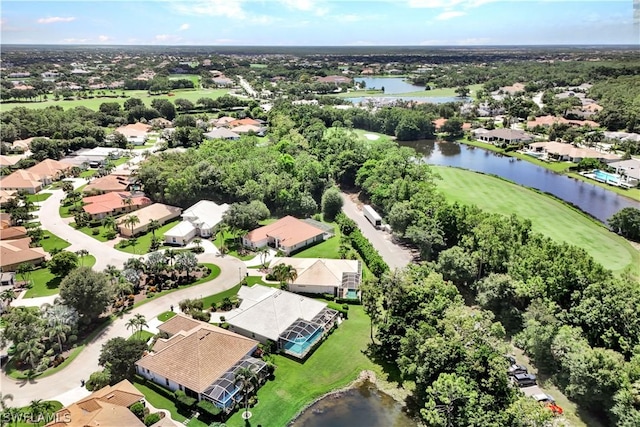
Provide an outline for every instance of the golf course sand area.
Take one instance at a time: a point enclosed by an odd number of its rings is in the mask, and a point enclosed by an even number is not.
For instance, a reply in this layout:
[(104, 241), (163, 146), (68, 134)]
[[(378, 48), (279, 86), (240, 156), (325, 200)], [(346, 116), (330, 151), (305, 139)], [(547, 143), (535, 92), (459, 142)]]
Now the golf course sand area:
[(562, 241), (582, 248), (606, 268), (620, 272), (629, 265), (637, 271), (640, 264), (640, 252), (622, 237), (617, 235), (590, 217), (554, 198), (496, 177), (457, 168), (431, 166), (443, 178), (437, 182), (438, 188), (446, 197), (451, 202), (477, 206), (485, 211), (505, 215), (515, 214), (532, 221), (532, 229), (557, 241)]

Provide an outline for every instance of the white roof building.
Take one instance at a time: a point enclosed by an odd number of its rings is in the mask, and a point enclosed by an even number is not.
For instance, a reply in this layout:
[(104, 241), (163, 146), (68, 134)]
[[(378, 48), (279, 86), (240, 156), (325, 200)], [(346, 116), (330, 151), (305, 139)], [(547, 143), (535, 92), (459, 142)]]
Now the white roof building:
[(183, 220), (165, 233), (165, 241), (167, 244), (180, 245), (185, 245), (193, 238), (197, 235), (204, 237), (210, 237), (214, 234), (214, 229), (222, 220), (224, 214), (229, 207), (227, 203), (219, 205), (214, 202), (206, 200), (201, 200), (183, 212), (182, 216)]
[(326, 304), (316, 300), (285, 291), (260, 285), (255, 285), (251, 287), (242, 286), (239, 291), (238, 296), (242, 302), (239, 308), (226, 314), (226, 322), (230, 325), (229, 330), (265, 343), (270, 340), (278, 344), (279, 349), (295, 357), (304, 358), (326, 332), (332, 327), (337, 316), (338, 312), (328, 308)]
[(331, 294), (340, 298), (355, 298), (361, 281), (362, 273), (361, 262), (356, 260), (336, 259), (277, 257), (270, 262), (270, 269), (279, 264), (291, 265), (296, 271), (297, 275), (296, 279), (289, 285), (289, 290), (293, 292)]

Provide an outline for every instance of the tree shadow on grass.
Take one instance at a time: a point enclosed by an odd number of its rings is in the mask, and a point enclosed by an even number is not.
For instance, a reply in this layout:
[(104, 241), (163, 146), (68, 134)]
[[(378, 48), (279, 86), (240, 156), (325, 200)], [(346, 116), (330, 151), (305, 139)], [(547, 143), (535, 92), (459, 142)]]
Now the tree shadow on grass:
[(369, 343), (363, 353), (374, 363), (382, 367), (383, 371), (387, 374), (389, 382), (396, 382), (400, 388), (403, 384), (403, 379), (400, 370), (395, 362), (387, 360), (384, 356), (379, 345), (373, 343)]
[(49, 280), (46, 284), (47, 289), (58, 289), (61, 281), (61, 278), (59, 277), (54, 277), (53, 279)]

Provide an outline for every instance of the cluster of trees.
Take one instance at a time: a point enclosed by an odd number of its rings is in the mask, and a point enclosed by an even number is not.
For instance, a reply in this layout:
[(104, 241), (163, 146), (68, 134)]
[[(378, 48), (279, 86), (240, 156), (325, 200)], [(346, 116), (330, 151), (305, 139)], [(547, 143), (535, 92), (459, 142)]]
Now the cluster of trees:
[(596, 82), (588, 92), (590, 96), (597, 100), (603, 109), (598, 115), (598, 119), (601, 124), (611, 130), (625, 130), (631, 132), (640, 132), (640, 100), (640, 76), (636, 70), (635, 75), (621, 75), (608, 79)]
[(152, 94), (158, 94), (170, 92), (171, 90), (182, 89), (194, 89), (195, 85), (193, 81), (189, 79), (170, 79), (164, 76), (157, 76), (149, 80), (127, 79), (124, 82), (124, 89), (129, 90), (147, 90)]
[(363, 304), (371, 319), (372, 351), (379, 358), (398, 366), (402, 379), (414, 381), (415, 388), (412, 398), (419, 409), (419, 417), (430, 426), (490, 425), (515, 426), (545, 425), (552, 417), (551, 412), (510, 386), (506, 371), (509, 364), (504, 356), (508, 350), (504, 342), (505, 330), (491, 312), (468, 308), (455, 286), (448, 282), (429, 265), (413, 265), (403, 270), (386, 273), (380, 279), (366, 285), (363, 290)]
[(336, 217), (336, 221), (344, 238), (348, 239), (349, 243), (359, 254), (374, 276), (379, 277), (389, 270), (388, 266), (380, 255), (367, 238), (363, 236), (356, 223), (341, 212)]
[(66, 349), (77, 341), (80, 327), (78, 311), (71, 305), (65, 302), (57, 301), (53, 304), (45, 304), (41, 308), (33, 307), (13, 307), (2, 317), (5, 325), (0, 336), (0, 343), (4, 346), (11, 341), (15, 347), (15, 355), (19, 365), (33, 372), (44, 372), (48, 367), (57, 365), (64, 360), (61, 355)]

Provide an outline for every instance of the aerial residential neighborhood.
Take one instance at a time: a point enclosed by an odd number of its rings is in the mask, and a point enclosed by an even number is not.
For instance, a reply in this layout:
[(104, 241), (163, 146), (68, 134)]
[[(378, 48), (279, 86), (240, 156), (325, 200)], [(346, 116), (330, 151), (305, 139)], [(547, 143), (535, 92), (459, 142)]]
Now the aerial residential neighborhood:
[[(640, 343), (640, 57), (627, 36), (629, 17), (610, 27), (592, 17), (623, 17), (622, 2), (586, 2), (574, 11), (559, 1), (532, 6), (526, 2), (236, 2), (158, 2), (152, 12), (136, 2), (77, 3), (24, 1), (3, 3), (0, 109), (0, 425), (63, 427), (130, 426), (368, 426), (633, 426), (640, 417), (638, 353)], [(526, 41), (512, 29), (500, 43), (498, 15), (538, 35)], [(575, 22), (555, 40), (547, 37), (569, 12)], [(390, 43), (410, 28), (422, 38)], [(359, 37), (330, 44), (348, 32)]]

